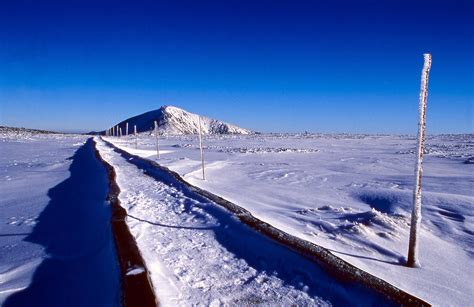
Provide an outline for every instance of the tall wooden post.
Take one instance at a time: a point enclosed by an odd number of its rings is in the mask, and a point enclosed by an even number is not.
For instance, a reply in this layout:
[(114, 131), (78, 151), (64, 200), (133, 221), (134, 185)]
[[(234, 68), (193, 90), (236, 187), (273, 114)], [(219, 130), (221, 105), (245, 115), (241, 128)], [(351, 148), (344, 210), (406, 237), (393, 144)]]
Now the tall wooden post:
[(138, 142), (138, 138), (136, 125), (134, 125), (134, 129), (135, 141), (135, 147), (137, 150)]
[(202, 179), (205, 180), (205, 170), (204, 161), (203, 144), (203, 138), (202, 133), (201, 120), (200, 116), (198, 116), (199, 126), (199, 143), (201, 160), (202, 172)]
[(158, 138), (158, 125), (157, 121), (154, 121), (155, 134), (156, 142), (157, 158), (160, 159), (159, 143)]
[(126, 124), (126, 132), (125, 136), (128, 136), (128, 128), (129, 126), (127, 121)]
[(431, 54), (424, 54), (424, 64), (421, 76), (421, 85), (419, 101), (418, 137), (417, 148), (417, 158), (415, 168), (415, 183), (413, 193), (413, 205), (411, 219), (411, 223), (409, 245), (407, 262), (407, 266), (412, 267), (418, 267), (420, 264), (418, 256), (418, 247), (419, 231), (421, 220), (421, 202), (422, 198), (421, 191), (421, 183), (423, 170), (422, 165), (424, 152), (426, 119), (426, 113), (428, 90), (428, 83), (430, 68), (431, 68), (432, 58)]

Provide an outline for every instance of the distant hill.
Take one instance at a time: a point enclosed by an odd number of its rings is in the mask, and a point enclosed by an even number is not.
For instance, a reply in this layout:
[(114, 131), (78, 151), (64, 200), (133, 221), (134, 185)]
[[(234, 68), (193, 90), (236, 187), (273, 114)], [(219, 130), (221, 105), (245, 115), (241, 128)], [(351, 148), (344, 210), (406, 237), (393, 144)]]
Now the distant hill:
[[(134, 125), (136, 125), (138, 133), (151, 131), (154, 127), (154, 121), (158, 121), (159, 131), (160, 134), (171, 135), (175, 135), (198, 134), (199, 130), (199, 115), (191, 113), (179, 108), (171, 106), (163, 106), (156, 110), (147, 112), (127, 119), (117, 124), (122, 130), (122, 132), (125, 136), (126, 128), (126, 123), (128, 123), (128, 133), (133, 134)], [(249, 134), (254, 133), (250, 130), (238, 127), (238, 126), (221, 121), (203, 116), (201, 116), (201, 121), (202, 129), (204, 134)]]
[(26, 133), (31, 134), (58, 134), (58, 132), (43, 130), (36, 129), (32, 129), (20, 127), (14, 127), (4, 126), (0, 126), (0, 133), (6, 133), (13, 134), (11, 133), (22, 134)]

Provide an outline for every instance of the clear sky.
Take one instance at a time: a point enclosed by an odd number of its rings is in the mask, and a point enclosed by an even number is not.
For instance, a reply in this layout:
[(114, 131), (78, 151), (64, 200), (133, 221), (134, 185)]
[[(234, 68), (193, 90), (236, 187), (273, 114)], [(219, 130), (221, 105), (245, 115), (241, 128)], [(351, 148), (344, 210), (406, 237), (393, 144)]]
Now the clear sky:
[(173, 105), (259, 131), (363, 132), (376, 133), (415, 133), (423, 52), (430, 52), (433, 56), (428, 102), (427, 125), (428, 133), (473, 133), (474, 69), (474, 1), (364, 1), (278, 1), (274, 0), (224, 1), (104, 1), (96, 0), (40, 1), (4, 0), (0, 7), (0, 124), (67, 131), (86, 131), (103, 129), (125, 118), (166, 105)]

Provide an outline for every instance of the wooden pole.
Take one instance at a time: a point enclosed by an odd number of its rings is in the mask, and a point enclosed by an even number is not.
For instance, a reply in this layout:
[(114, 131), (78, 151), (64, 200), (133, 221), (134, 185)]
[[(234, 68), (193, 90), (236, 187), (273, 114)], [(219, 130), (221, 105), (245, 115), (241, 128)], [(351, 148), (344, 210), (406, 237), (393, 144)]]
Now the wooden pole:
[(159, 143), (158, 140), (158, 125), (157, 121), (154, 121), (155, 133), (156, 142), (157, 158), (160, 159)]
[(198, 116), (199, 126), (199, 142), (201, 159), (202, 173), (202, 179), (205, 180), (205, 168), (204, 161), (203, 144), (203, 140), (201, 124), (201, 120), (200, 116)]
[(422, 198), (421, 191), (421, 184), (423, 169), (422, 165), (424, 152), (426, 119), (426, 113), (428, 90), (428, 83), (430, 68), (431, 68), (432, 58), (431, 54), (424, 54), (424, 64), (421, 76), (421, 85), (419, 101), (418, 139), (417, 146), (417, 158), (415, 168), (415, 183), (413, 193), (413, 206), (412, 210), (411, 221), (409, 245), (407, 262), (407, 266), (412, 267), (419, 267), (420, 263), (418, 257), (418, 243), (419, 231), (421, 220), (421, 202)]
[(134, 125), (134, 129), (135, 141), (135, 147), (137, 150), (138, 142), (138, 138), (136, 125)]
[(129, 126), (127, 121), (126, 126), (126, 134), (124, 135), (128, 136), (128, 128)]
[(119, 137), (122, 137), (122, 130), (120, 126), (119, 129)]

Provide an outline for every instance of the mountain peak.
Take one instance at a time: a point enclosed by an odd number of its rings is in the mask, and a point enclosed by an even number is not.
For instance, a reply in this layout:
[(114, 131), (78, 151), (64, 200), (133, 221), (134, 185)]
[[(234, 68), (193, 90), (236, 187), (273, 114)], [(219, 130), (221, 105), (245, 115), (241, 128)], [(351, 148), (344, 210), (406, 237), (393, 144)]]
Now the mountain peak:
[(128, 133), (132, 134), (135, 124), (139, 133), (153, 130), (154, 126), (154, 121), (158, 122), (160, 134), (173, 135), (198, 134), (199, 130), (199, 120), (201, 123), (202, 130), (204, 134), (250, 134), (252, 131), (218, 120), (210, 118), (189, 112), (174, 106), (163, 105), (159, 109), (151, 111), (132, 117), (121, 122), (117, 125), (122, 129), (122, 134), (126, 135), (126, 126), (128, 122)]

